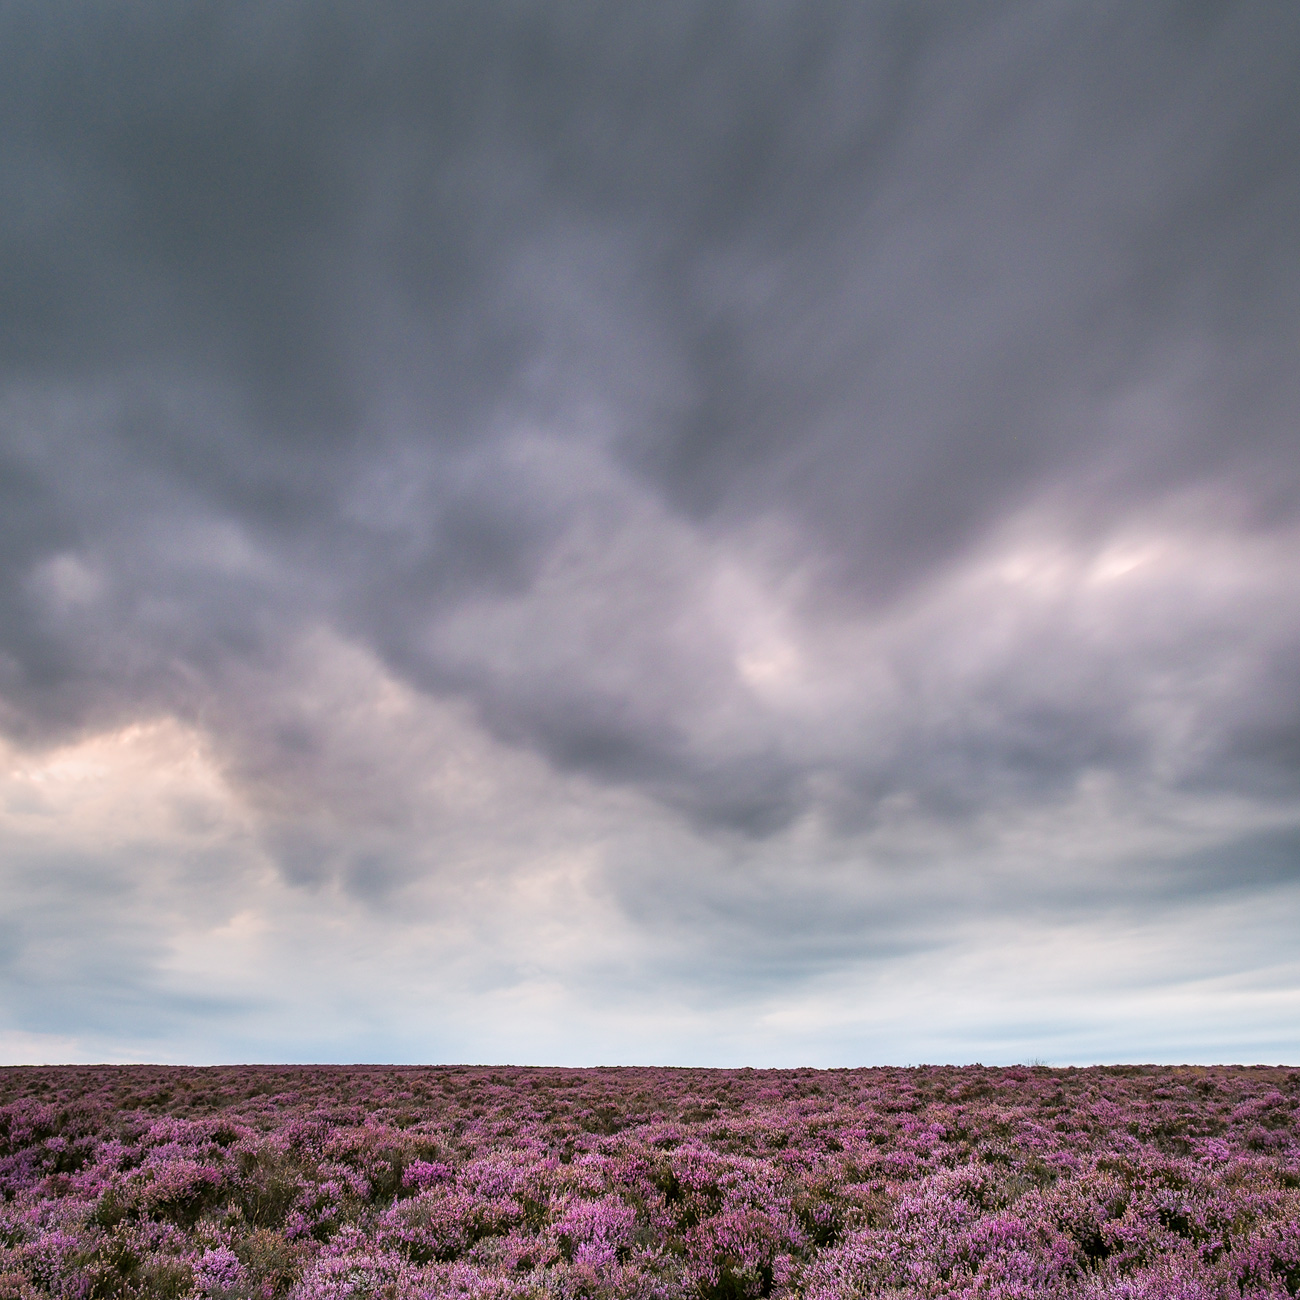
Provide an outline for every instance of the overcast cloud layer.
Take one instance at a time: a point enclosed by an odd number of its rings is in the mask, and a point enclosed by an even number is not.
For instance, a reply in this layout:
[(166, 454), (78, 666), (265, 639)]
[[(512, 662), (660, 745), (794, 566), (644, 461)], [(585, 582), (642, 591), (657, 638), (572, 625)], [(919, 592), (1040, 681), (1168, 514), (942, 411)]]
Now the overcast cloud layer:
[(6, 1059), (330, 1059), (819, 1064), (933, 1060), (1300, 1059), (1300, 364), (1300, 8), (1289, 0), (1248, 3), (399, 3), (20, 3), (0, 8), (0, 1053)]

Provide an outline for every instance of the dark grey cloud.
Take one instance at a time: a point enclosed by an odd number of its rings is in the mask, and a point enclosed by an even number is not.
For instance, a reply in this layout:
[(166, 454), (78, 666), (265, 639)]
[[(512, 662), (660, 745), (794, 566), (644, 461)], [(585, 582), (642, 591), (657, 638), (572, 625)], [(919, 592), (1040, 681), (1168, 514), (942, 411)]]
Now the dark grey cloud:
[[(179, 719), (206, 737), (285, 880), (386, 906), (422, 880), (466, 871), (478, 835), (428, 794), (425, 776), (471, 729), (534, 798), (572, 801), (576, 841), (608, 846), (608, 898), (646, 926), (732, 933), (719, 952), (767, 935), (774, 969), (828, 969), (854, 951), (921, 951), (966, 911), (1009, 906), (1016, 890), (880, 893), (873, 871), (986, 870), (1045, 817), (1080, 831), (1090, 798), (1111, 819), (1094, 863), (1133, 862), (1157, 892), (1172, 861), (1189, 897), (1245, 878), (1266, 889), (1289, 881), (1239, 847), (1290, 834), (1299, 795), (1296, 585), (1300, 177), (1299, 14), (1292, 4), (871, 3), (453, 4), (52, 3), (8, 5), (0, 32), (0, 729), (30, 754), (159, 716)], [(821, 847), (788, 857), (783, 880), (719, 865), (786, 850), (802, 834)], [(664, 824), (678, 826), (681, 878), (645, 849)], [(1174, 822), (1187, 833), (1153, 852), (1147, 839)]]

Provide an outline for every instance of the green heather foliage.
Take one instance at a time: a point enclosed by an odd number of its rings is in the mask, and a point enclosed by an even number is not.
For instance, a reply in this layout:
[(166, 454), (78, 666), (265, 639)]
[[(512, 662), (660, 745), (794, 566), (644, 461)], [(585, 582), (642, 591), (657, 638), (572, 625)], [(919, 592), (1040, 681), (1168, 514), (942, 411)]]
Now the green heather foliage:
[(0, 1069), (0, 1299), (150, 1297), (203, 1300), (399, 1300), (403, 1297), (746, 1300), (763, 1296), (839, 1300), (861, 1297), (1071, 1297), (1080, 1300), (1251, 1300), (1300, 1294), (1300, 1071), (1259, 1067), (972, 1068), (813, 1071), (415, 1067), (72, 1067)]

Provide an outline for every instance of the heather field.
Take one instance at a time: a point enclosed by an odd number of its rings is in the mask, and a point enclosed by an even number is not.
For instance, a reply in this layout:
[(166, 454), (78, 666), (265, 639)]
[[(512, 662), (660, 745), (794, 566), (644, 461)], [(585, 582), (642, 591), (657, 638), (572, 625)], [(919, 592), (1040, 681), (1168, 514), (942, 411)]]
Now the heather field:
[(969, 1068), (823, 1071), (327, 1067), (61, 1067), (0, 1070), (0, 1298), (146, 1296), (343, 1300), (347, 1297), (730, 1297), (985, 1296), (1149, 1297), (1153, 1300), (1297, 1295), (1300, 1276), (1300, 1071), (1258, 1067)]

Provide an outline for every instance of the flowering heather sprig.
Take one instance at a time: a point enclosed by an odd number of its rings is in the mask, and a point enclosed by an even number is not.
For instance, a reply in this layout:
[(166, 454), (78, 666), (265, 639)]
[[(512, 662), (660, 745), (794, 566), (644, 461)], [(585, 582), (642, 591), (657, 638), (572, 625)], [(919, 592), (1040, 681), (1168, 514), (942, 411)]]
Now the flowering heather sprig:
[(178, 1300), (342, 1300), (391, 1298), (730, 1300), (764, 1296), (832, 1300), (871, 1296), (1171, 1300), (1277, 1300), (1300, 1292), (1300, 1072), (1279, 1068), (920, 1069), (841, 1071), (564, 1070), (440, 1068), (65, 1068), (0, 1070), (0, 1300), (174, 1297)]

